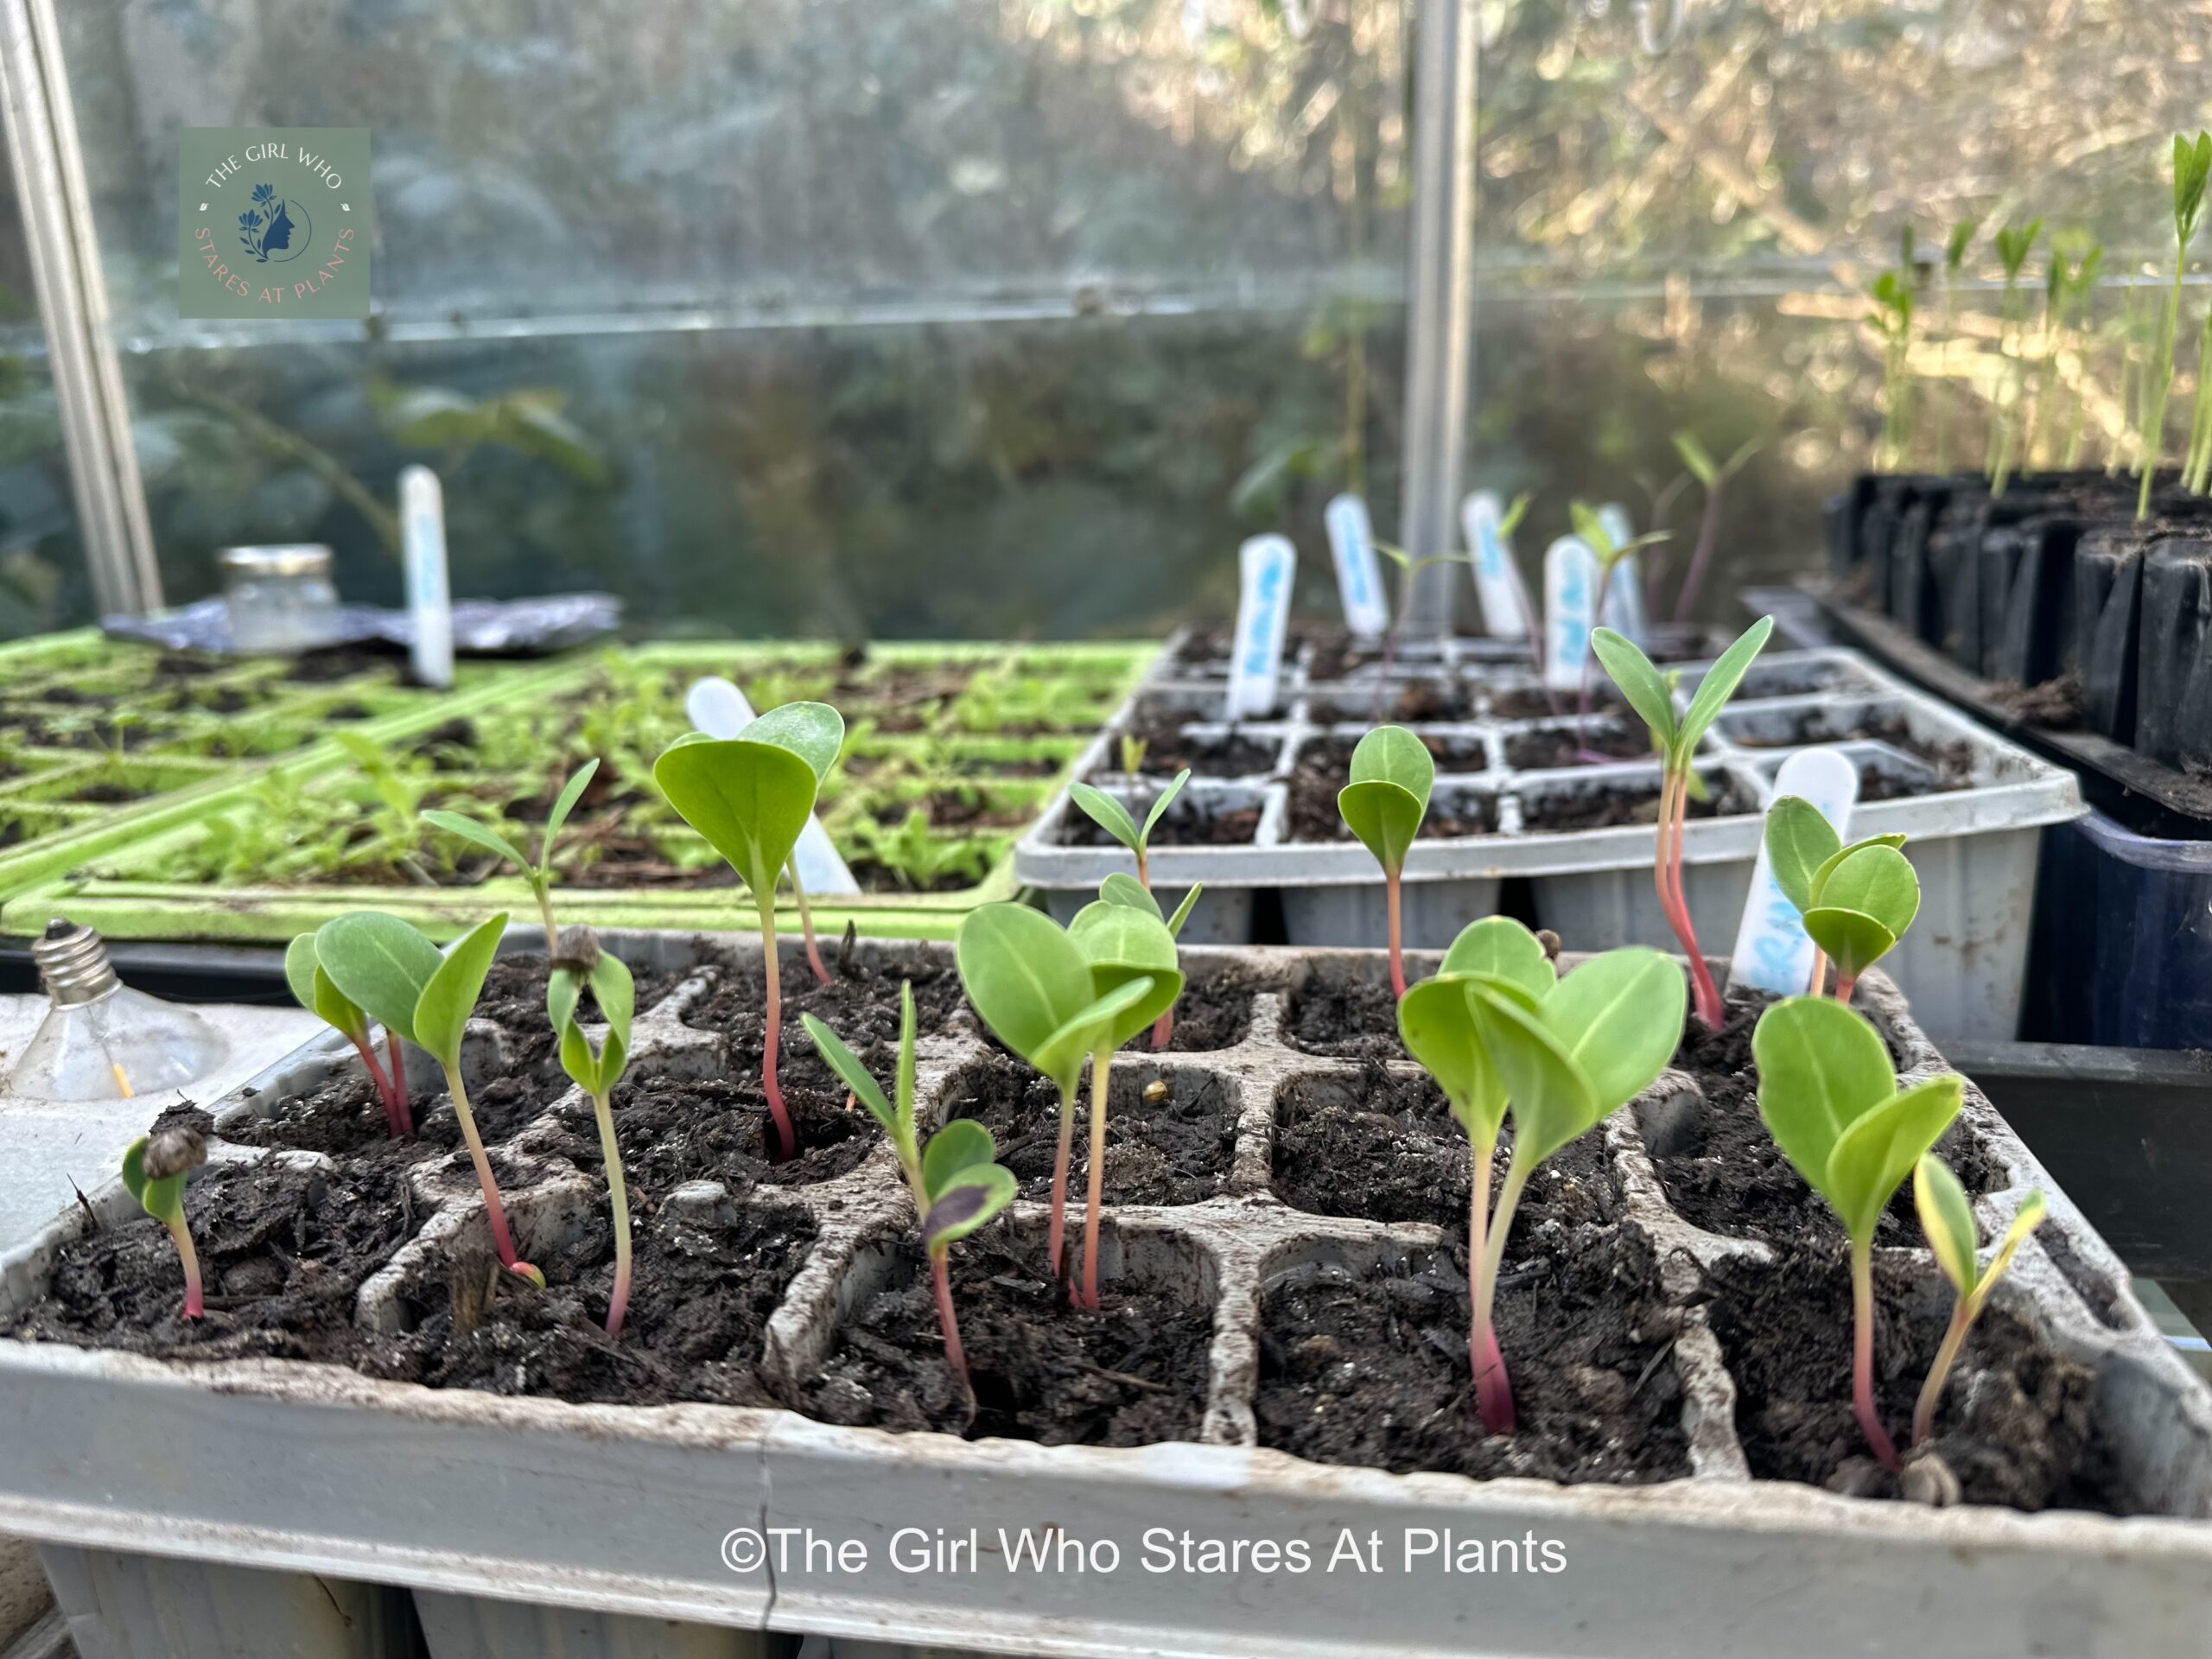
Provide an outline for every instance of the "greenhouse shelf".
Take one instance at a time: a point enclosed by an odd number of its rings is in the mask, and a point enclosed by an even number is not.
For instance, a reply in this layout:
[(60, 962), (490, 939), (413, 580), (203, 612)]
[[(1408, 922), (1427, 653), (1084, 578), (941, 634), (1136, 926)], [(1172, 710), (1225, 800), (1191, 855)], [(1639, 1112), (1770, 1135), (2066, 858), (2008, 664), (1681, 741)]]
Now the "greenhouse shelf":
[[(601, 772), (570, 820), (556, 866), (563, 918), (601, 928), (746, 929), (755, 922), (751, 901), (702, 840), (663, 807), (660, 821), (635, 831), (642, 804), (658, 801), (647, 774), (655, 756), (690, 729), (683, 692), (702, 675), (731, 677), (761, 707), (808, 696), (835, 702), (848, 715), (848, 752), (825, 786), (823, 815), (862, 880), (882, 890), (812, 898), (814, 925), (825, 939), (850, 928), (879, 938), (949, 938), (977, 905), (1015, 896), (1010, 849), (1150, 664), (1155, 644), (887, 644), (869, 646), (861, 665), (830, 644), (681, 643), (609, 650), (439, 705), (378, 733), (386, 757), (377, 772), (334, 747), (90, 843), (73, 842), (41, 863), (42, 884), (0, 908), (0, 931), (32, 934), (54, 914), (96, 926), (109, 939), (279, 944), (335, 916), (371, 905), (449, 938), (498, 910), (534, 916), (529, 887), (455, 839), (419, 823), (418, 810), (441, 804), (503, 823), (534, 855), (547, 801), (571, 770), (596, 756)], [(312, 868), (269, 879), (302, 843), (358, 849), (384, 833), (397, 854), (373, 870)], [(779, 931), (799, 928), (799, 912), (787, 903), (778, 910)], [(607, 873), (632, 885), (591, 885)]]

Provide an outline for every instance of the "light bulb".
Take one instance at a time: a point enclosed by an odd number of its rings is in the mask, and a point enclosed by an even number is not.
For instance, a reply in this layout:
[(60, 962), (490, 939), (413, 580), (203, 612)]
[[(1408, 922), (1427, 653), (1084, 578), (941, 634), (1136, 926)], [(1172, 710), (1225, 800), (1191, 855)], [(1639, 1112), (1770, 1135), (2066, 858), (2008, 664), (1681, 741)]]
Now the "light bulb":
[(51, 1007), (16, 1066), (7, 1093), (17, 1098), (52, 1100), (114, 1100), (185, 1086), (210, 1074), (224, 1059), (227, 1047), (222, 1037), (195, 1013), (125, 987), (119, 982), (98, 932), (57, 918), (32, 949)]

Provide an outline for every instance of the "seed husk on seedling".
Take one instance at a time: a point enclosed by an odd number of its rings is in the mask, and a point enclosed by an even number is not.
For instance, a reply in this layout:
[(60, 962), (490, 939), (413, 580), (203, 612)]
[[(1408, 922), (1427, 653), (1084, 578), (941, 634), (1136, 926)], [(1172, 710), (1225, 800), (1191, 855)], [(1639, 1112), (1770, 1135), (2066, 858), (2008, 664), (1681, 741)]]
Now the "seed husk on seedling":
[[(1469, 1136), (1475, 1165), (1470, 1219), (1471, 1353), (1479, 1413), (1491, 1433), (1510, 1433), (1515, 1422), (1512, 1395), (1491, 1321), (1497, 1277), (1514, 1216), (1528, 1182), (1541, 1164), (1650, 1085), (1672, 1058), (1680, 1040), (1688, 994), (1681, 969), (1657, 951), (1637, 946), (1603, 953), (1556, 980), (1544, 943), (1509, 919), (1488, 918), (1461, 932), (1437, 979), (1424, 982), (1399, 1003), (1401, 1033), (1410, 1052), (1435, 1077)], [(1514, 1144), (1493, 1215), (1484, 1218), (1490, 1161), (1505, 1111), (1514, 1118)]]
[(1962, 1080), (1953, 1073), (1929, 1078), (1900, 1091), (1883, 1038), (1868, 1020), (1840, 1002), (1808, 996), (1786, 999), (1766, 1010), (1753, 1033), (1760, 1115), (1784, 1156), (1834, 1209), (1849, 1236), (1854, 1315), (1853, 1398), (1855, 1413), (1868, 1445), (1888, 1469), (1900, 1467), (1896, 1446), (1881, 1421), (1874, 1394), (1874, 1314), (1871, 1255), (1876, 1227), (1891, 1198), (1957, 1116), (1962, 1100)]
[(406, 922), (378, 912), (354, 912), (327, 923), (316, 933), (317, 959), (340, 991), (372, 1016), (428, 1053), (439, 1064), (486, 1202), (488, 1226), (503, 1266), (543, 1287), (543, 1274), (517, 1255), (498, 1185), (475, 1122), (462, 1072), (461, 1049), (467, 1022), (476, 1004), (509, 919), (504, 912), (477, 926), (442, 954), (429, 938)]
[(551, 900), (552, 857), (558, 834), (600, 766), (597, 758), (590, 759), (568, 779), (546, 818), (541, 837), (538, 858), (534, 863), (495, 829), (463, 815), (444, 810), (424, 810), (423, 821), (468, 841), (514, 865), (524, 876), (537, 905), (549, 955), (559, 936)]
[(1969, 1198), (1949, 1167), (1931, 1153), (1920, 1158), (1914, 1173), (1915, 1204), (1923, 1230), (1940, 1269), (1954, 1287), (1955, 1298), (1952, 1318), (1916, 1405), (1911, 1444), (1922, 1446), (1932, 1439), (1935, 1417), (1945, 1384), (1973, 1325), (2029, 1236), (2048, 1217), (2048, 1205), (2040, 1192), (2031, 1192), (2022, 1204), (1986, 1270), (1980, 1265), (1977, 1230)]
[[(1136, 861), (1138, 885), (1149, 895), (1148, 837), (1192, 774), (1185, 766), (1152, 804), (1140, 826), (1122, 802), (1090, 785), (1079, 782), (1070, 785), (1071, 798), (1108, 834), (1134, 854)], [(1165, 1049), (1173, 1035), (1173, 1003), (1154, 1025), (1154, 1049)], [(1179, 909), (1175, 931), (1179, 933), (1197, 892), (1194, 887)], [(1127, 761), (1128, 739), (1124, 738), (1124, 757)]]
[(292, 940), (285, 954), (285, 970), (289, 986), (299, 1003), (343, 1034), (353, 1045), (376, 1088), (393, 1137), (404, 1139), (413, 1133), (403, 1062), (397, 1046), (402, 1033), (387, 1028), (388, 1072), (378, 1064), (372, 1044), (368, 1017), (359, 1006), (343, 995), (321, 966), (317, 955), (316, 935), (302, 934)]
[[(592, 1098), (615, 1228), (615, 1273), (606, 1327), (610, 1337), (620, 1336), (632, 1287), (632, 1233), (625, 1179), (611, 1105), (611, 1095), (626, 1067), (634, 1008), (634, 982), (626, 963), (601, 948), (590, 929), (578, 927), (560, 939), (548, 984), (548, 1014), (559, 1041), (560, 1059), (566, 1074)], [(588, 986), (607, 1030), (596, 1048), (576, 1017), (582, 992)]]
[(137, 1139), (126, 1151), (122, 1164), (122, 1178), (127, 1189), (148, 1215), (162, 1224), (171, 1236), (180, 1257), (186, 1284), (182, 1316), (189, 1320), (203, 1317), (205, 1310), (201, 1272), (182, 1205), (189, 1170), (207, 1162), (203, 1137), (190, 1128), (173, 1128)]
[(1055, 1281), (1062, 1276), (1067, 1180), (1071, 1162), (1076, 1096), (1085, 1060), (1103, 1045), (1111, 1049), (1116, 1021), (1154, 994), (1154, 981), (1149, 975), (1134, 976), (1103, 995), (1096, 990), (1092, 963), (1065, 931), (1039, 911), (1001, 902), (982, 906), (964, 918), (957, 938), (956, 961), (964, 990), (980, 1018), (1004, 1045), (1056, 1084), (1060, 1096), (1060, 1116), (1051, 1203), (1047, 1262)]
[(1677, 720), (1669, 682), (1638, 647), (1616, 631), (1601, 627), (1592, 631), (1592, 649), (1628, 702), (1647, 723), (1662, 762), (1663, 777), (1655, 862), (1655, 885), (1660, 903), (1690, 963), (1699, 1018), (1711, 1029), (1719, 1030), (1726, 1016), (1722, 996), (1700, 950), (1682, 883), (1683, 844), (1697, 745), (1727, 702), (1772, 632), (1774, 620), (1762, 616), (1718, 658), (1705, 675), (1685, 714)]
[[(735, 740), (714, 740), (695, 735), (681, 740), (657, 760), (652, 774), (673, 808), (728, 861), (749, 890), (756, 907), (762, 941), (766, 995), (763, 1087), (779, 1135), (782, 1160), (796, 1155), (798, 1140), (777, 1079), (782, 1005), (774, 916), (776, 882), (787, 866), (797, 884), (793, 852), (815, 807), (819, 785), (842, 746), (843, 721), (834, 709), (822, 703), (798, 702), (781, 706), (750, 723)], [(817, 959), (817, 973), (828, 976)]]
[(1816, 962), (1814, 986), (1817, 992), (1822, 981), (1821, 962), (1833, 959), (1837, 968), (1837, 1001), (1848, 1004), (1859, 976), (1897, 946), (1916, 914), (1921, 895), (1916, 871), (1900, 850), (1907, 837), (1900, 834), (1878, 835), (1845, 845), (1817, 807), (1801, 798), (1785, 795), (1770, 806), (1764, 828), (1770, 868), (1785, 897), (1799, 909), (1806, 931), (1821, 954)]
[(911, 982), (902, 982), (900, 1035), (894, 1087), (895, 1100), (887, 1100), (868, 1070), (826, 1024), (810, 1014), (802, 1015), (802, 1024), (822, 1056), (887, 1131), (915, 1203), (917, 1220), (932, 1274), (936, 1304), (949, 1364), (972, 1395), (972, 1386), (951, 1296), (948, 1260), (951, 1245), (975, 1232), (1008, 1207), (1018, 1194), (1018, 1183), (1012, 1172), (997, 1164), (995, 1142), (988, 1128), (970, 1119), (957, 1119), (945, 1124), (923, 1147), (918, 1136), (916, 1106), (916, 1016)]
[(1366, 734), (1356, 747), (1349, 767), (1349, 781), (1338, 798), (1340, 814), (1352, 832), (1377, 860), (1385, 881), (1389, 968), (1393, 990), (1401, 999), (1408, 993), (1402, 958), (1402, 878), (1404, 861), (1419, 833), (1433, 791), (1435, 763), (1426, 746), (1410, 730), (1385, 725)]

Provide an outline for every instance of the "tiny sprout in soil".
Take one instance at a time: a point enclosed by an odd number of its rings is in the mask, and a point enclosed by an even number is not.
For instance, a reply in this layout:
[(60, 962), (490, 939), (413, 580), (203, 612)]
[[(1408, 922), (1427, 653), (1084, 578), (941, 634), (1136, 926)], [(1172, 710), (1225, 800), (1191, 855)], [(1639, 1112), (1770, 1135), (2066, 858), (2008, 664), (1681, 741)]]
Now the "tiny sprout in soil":
[(360, 1007), (340, 990), (319, 960), (316, 934), (303, 934), (292, 940), (286, 951), (284, 967), (289, 988), (301, 1005), (346, 1036), (356, 1049), (377, 1090), (394, 1138), (406, 1138), (413, 1133), (404, 1065), (398, 1050), (401, 1031), (387, 1027), (386, 1058), (389, 1071), (379, 1065), (372, 1044), (368, 1017)]
[(936, 1304), (949, 1364), (973, 1394), (951, 1296), (949, 1261), (951, 1245), (977, 1230), (1012, 1205), (1019, 1188), (1013, 1173), (996, 1163), (996, 1149), (988, 1129), (970, 1119), (950, 1122), (922, 1148), (916, 1120), (915, 1010), (911, 981), (901, 987), (901, 1022), (893, 1102), (887, 1099), (875, 1078), (828, 1026), (810, 1014), (802, 1017), (803, 1025), (823, 1057), (887, 1130), (912, 1197), (932, 1275)]
[(1669, 683), (1640, 649), (1617, 631), (1600, 627), (1592, 632), (1592, 649), (1629, 703), (1647, 723), (1662, 760), (1663, 780), (1656, 838), (1655, 883), (1660, 903), (1688, 959), (1694, 981), (1698, 1016), (1710, 1029), (1719, 1029), (1725, 1016), (1722, 996), (1700, 949), (1683, 887), (1681, 869), (1688, 801), (1695, 781), (1694, 757), (1703, 735), (1720, 713), (1773, 630), (1773, 618), (1763, 616), (1730, 646), (1706, 673), (1683, 715), (1677, 719)]
[[(1014, 904), (1000, 903), (982, 906), (964, 918), (957, 938), (956, 961), (964, 990), (978, 1015), (1003, 1044), (1056, 1084), (1060, 1096), (1059, 1131), (1052, 1190), (1047, 1264), (1055, 1281), (1062, 1277), (1066, 1192), (1071, 1154), (1076, 1096), (1086, 1058), (1117, 1046), (1116, 1033), (1139, 1010), (1144, 1020), (1126, 1027), (1131, 1035), (1156, 1017), (1154, 978), (1149, 974), (1129, 974), (1103, 992), (1096, 988), (1110, 972), (1094, 973), (1092, 960), (1065, 931), (1040, 912)], [(1091, 1179), (1096, 1192), (1103, 1161), (1103, 1144), (1094, 1147)], [(1103, 1118), (1105, 1095), (1100, 1088), (1096, 1111)], [(1103, 929), (1096, 942), (1102, 950), (1109, 944)], [(1173, 938), (1166, 958), (1173, 972)], [(1174, 990), (1179, 995), (1180, 975), (1176, 971)]]
[(1837, 968), (1836, 999), (1848, 1004), (1859, 976), (1896, 947), (1916, 915), (1921, 892), (1914, 868), (1900, 850), (1907, 837), (1900, 834), (1878, 835), (1845, 846), (1818, 808), (1799, 797), (1782, 797), (1770, 808), (1764, 832), (1770, 868), (1784, 894), (1800, 911), (1805, 930), (1819, 950), (1813, 982), (1817, 991), (1824, 980), (1823, 963), (1833, 959)]
[(340, 991), (387, 1028), (422, 1048), (439, 1064), (484, 1197), (494, 1244), (504, 1267), (543, 1286), (543, 1274), (517, 1256), (497, 1183), (476, 1124), (462, 1074), (461, 1058), (466, 1024), (475, 1006), (509, 918), (502, 912), (471, 931), (443, 953), (427, 937), (404, 921), (376, 912), (356, 912), (328, 922), (315, 936), (318, 961)]
[(551, 903), (552, 856), (559, 832), (600, 766), (596, 758), (588, 760), (566, 783), (546, 819), (542, 834), (538, 860), (533, 863), (499, 831), (470, 817), (447, 810), (429, 810), (423, 813), (423, 821), (473, 842), (516, 866), (526, 880), (537, 905), (549, 953), (560, 935)]
[(125, 1187), (149, 1217), (161, 1222), (171, 1235), (181, 1259), (186, 1286), (182, 1315), (188, 1319), (204, 1317), (203, 1284), (199, 1262), (183, 1209), (183, 1196), (189, 1170), (206, 1163), (207, 1153), (201, 1135), (188, 1128), (173, 1128), (138, 1139), (125, 1151), (121, 1171)]
[[(615, 1227), (615, 1273), (606, 1327), (610, 1336), (620, 1336), (632, 1285), (632, 1238), (626, 1185), (611, 1105), (611, 1095), (626, 1067), (634, 1005), (634, 983), (629, 969), (619, 957), (599, 948), (594, 934), (581, 927), (562, 937), (553, 959), (548, 989), (548, 1014), (559, 1039), (560, 1059), (566, 1074), (592, 1098)], [(607, 1030), (595, 1049), (577, 1018), (582, 993), (588, 986)]]
[(1961, 1109), (1962, 1082), (1955, 1073), (1934, 1077), (1900, 1091), (1883, 1039), (1870, 1022), (1847, 1007), (1823, 998), (1797, 996), (1773, 1005), (1759, 1020), (1753, 1039), (1761, 1117), (1786, 1159), (1835, 1211), (1848, 1235), (1854, 1308), (1853, 1392), (1855, 1413), (1869, 1446), (1891, 1471), (1901, 1466), (1895, 1446), (1879, 1418), (1874, 1394), (1874, 1318), (1871, 1255), (1875, 1229), (1891, 1198)]
[(1408, 993), (1402, 958), (1402, 881), (1403, 865), (1425, 817), (1433, 785), (1435, 764), (1425, 744), (1403, 728), (1385, 725), (1368, 733), (1357, 745), (1350, 763), (1348, 785), (1338, 794), (1339, 812), (1346, 824), (1378, 861), (1385, 880), (1389, 968), (1393, 989), (1401, 999)]
[[(814, 810), (820, 782), (836, 762), (844, 740), (842, 718), (825, 703), (785, 703), (747, 725), (737, 739), (719, 741), (694, 736), (680, 741), (660, 756), (652, 768), (656, 782), (676, 810), (728, 861), (753, 894), (761, 932), (766, 985), (763, 1085), (785, 1160), (798, 1151), (796, 1130), (778, 1084), (778, 1064), (782, 1007), (774, 914), (778, 877), (789, 866), (804, 919), (810, 917), (792, 854)], [(807, 926), (810, 962), (825, 983), (830, 976), (815, 948), (810, 918)]]
[(1923, 1446), (1932, 1438), (1935, 1417), (1947, 1379), (1978, 1316), (2027, 1238), (2047, 1217), (2047, 1205), (2040, 1192), (2031, 1192), (2023, 1202), (1986, 1272), (1979, 1265), (1977, 1230), (1970, 1201), (1952, 1170), (1931, 1153), (1922, 1157), (1914, 1171), (1914, 1198), (1922, 1229), (1939, 1267), (1954, 1288), (1956, 1299), (1951, 1320), (1916, 1405), (1911, 1443)]
[[(1135, 856), (1138, 884), (1149, 897), (1148, 844), (1150, 835), (1192, 775), (1190, 767), (1183, 768), (1149, 807), (1141, 827), (1121, 801), (1084, 782), (1071, 783), (1070, 797), (1105, 831)], [(1173, 1037), (1173, 997), (1160, 1014), (1154, 1030), (1154, 1048), (1163, 1050)], [(1178, 911), (1174, 931), (1178, 933), (1198, 890), (1194, 888)], [(1131, 740), (1124, 738), (1124, 762), (1128, 762)], [(1151, 907), (1155, 918), (1160, 915), (1156, 902)], [(1140, 764), (1143, 744), (1136, 744)]]
[[(1512, 1392), (1491, 1322), (1497, 1278), (1516, 1205), (1537, 1166), (1649, 1086), (1669, 1062), (1679, 1041), (1687, 998), (1684, 979), (1675, 965), (1656, 951), (1636, 947), (1604, 953), (1558, 979), (1543, 942), (1511, 919), (1492, 917), (1471, 925), (1452, 944), (1438, 976), (1414, 988), (1399, 1004), (1400, 1030), (1409, 1052), (1437, 1080), (1469, 1138), (1473, 1165), (1470, 1218), (1471, 1360), (1480, 1415), (1491, 1433), (1510, 1433), (1516, 1422)], [(1486, 1216), (1491, 1162), (1507, 1110), (1514, 1117), (1515, 1141), (1494, 1214)]]

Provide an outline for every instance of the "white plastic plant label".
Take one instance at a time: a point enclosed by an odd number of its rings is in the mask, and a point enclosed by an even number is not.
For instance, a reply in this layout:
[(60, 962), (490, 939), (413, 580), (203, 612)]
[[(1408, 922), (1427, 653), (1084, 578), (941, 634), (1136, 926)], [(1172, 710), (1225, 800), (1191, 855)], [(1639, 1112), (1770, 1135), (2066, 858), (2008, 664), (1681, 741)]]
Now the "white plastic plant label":
[(1389, 624), (1389, 606), (1382, 579), (1369, 511), (1361, 497), (1344, 493), (1331, 499), (1325, 512), (1325, 520), (1346, 624), (1357, 637), (1377, 637), (1386, 632)]
[(1545, 685), (1554, 691), (1575, 691), (1581, 686), (1592, 632), (1599, 568), (1596, 552), (1581, 538), (1568, 535), (1553, 541), (1547, 551), (1545, 563)]
[[(1599, 623), (1624, 634), (1640, 645), (1645, 644), (1648, 622), (1642, 576), (1640, 552), (1630, 552), (1616, 564), (1605, 598)], [(1607, 503), (1599, 510), (1598, 518), (1615, 548), (1624, 546), (1635, 539), (1636, 533), (1628, 510), (1619, 503)]]
[(411, 464), (399, 476), (400, 512), (405, 591), (412, 629), (411, 667), (414, 678), (424, 686), (449, 690), (454, 677), (452, 609), (441, 483), (436, 474), (427, 467)]
[(1503, 509), (1495, 492), (1479, 491), (1471, 493), (1462, 504), (1462, 518), (1478, 601), (1487, 634), (1500, 639), (1527, 639), (1528, 628), (1521, 578), (1503, 527)]
[[(724, 677), (709, 676), (695, 682), (687, 691), (684, 708), (694, 729), (709, 737), (725, 741), (737, 738), (755, 715), (748, 700), (734, 683)], [(794, 848), (794, 860), (809, 895), (852, 895), (861, 891), (817, 817), (810, 816)]]
[(1228, 691), (1226, 718), (1232, 720), (1266, 715), (1274, 710), (1296, 565), (1296, 550), (1286, 537), (1271, 533), (1246, 540), (1240, 550), (1240, 596)]
[[(1800, 995), (1808, 988), (1816, 952), (1796, 909), (1776, 882), (1763, 838), (1755, 860), (1751, 884), (1732, 962), (1731, 982), (1781, 995)], [(1800, 796), (1818, 808), (1841, 837), (1849, 840), (1849, 820), (1859, 791), (1858, 770), (1844, 754), (1833, 748), (1811, 748), (1792, 754), (1777, 771), (1774, 794)]]

